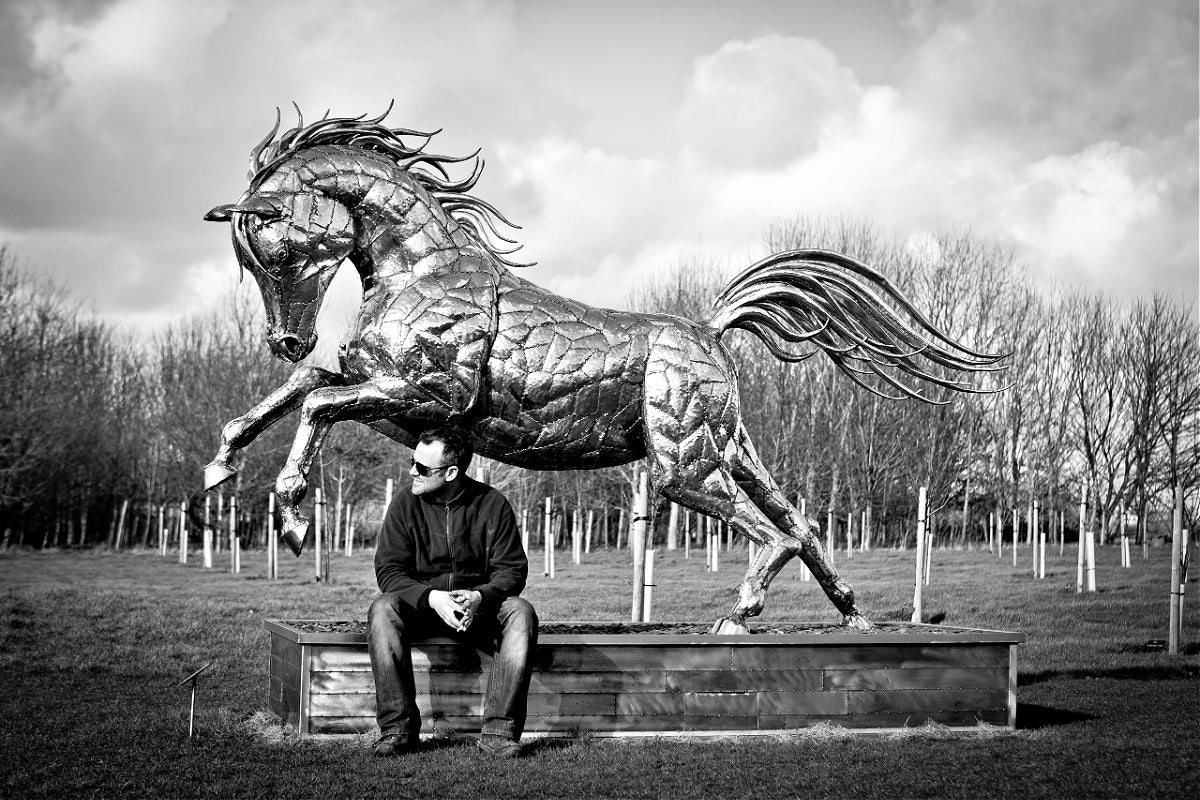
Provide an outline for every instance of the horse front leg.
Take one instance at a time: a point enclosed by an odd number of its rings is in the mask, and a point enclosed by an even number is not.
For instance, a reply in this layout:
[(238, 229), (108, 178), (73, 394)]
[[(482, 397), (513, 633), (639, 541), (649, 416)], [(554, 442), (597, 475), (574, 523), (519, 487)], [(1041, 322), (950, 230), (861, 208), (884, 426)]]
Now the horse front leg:
[(228, 422), (222, 429), (218, 452), (212, 461), (204, 467), (205, 491), (210, 490), (230, 479), (237, 473), (231, 464), (235, 451), (245, 448), (267, 428), (300, 406), (306, 396), (315, 389), (327, 386), (341, 384), (344, 380), (343, 375), (324, 369), (309, 366), (296, 369), (287, 381), (244, 414)]
[(276, 489), (282, 523), (281, 537), (296, 556), (301, 555), (310, 522), (300, 511), (300, 505), (307, 493), (308, 475), (315, 458), (333, 423), (349, 420), (369, 422), (392, 417), (406, 417), (428, 398), (411, 394), (416, 391), (406, 383), (398, 382), (385, 385), (366, 382), (358, 385), (321, 388), (311, 392), (303, 402), (301, 417), (287, 462), (277, 478)]

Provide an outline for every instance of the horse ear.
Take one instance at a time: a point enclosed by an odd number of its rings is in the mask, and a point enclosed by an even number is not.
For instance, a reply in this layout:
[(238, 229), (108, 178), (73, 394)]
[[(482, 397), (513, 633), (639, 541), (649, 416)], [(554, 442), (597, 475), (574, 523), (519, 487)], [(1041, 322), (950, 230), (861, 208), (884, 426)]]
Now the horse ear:
[(277, 196), (257, 195), (235, 204), (227, 204), (218, 206), (210, 210), (204, 217), (205, 221), (230, 221), (232, 213), (247, 213), (256, 215), (264, 219), (274, 219), (282, 216), (282, 207)]
[(236, 204), (224, 204), (213, 208), (204, 215), (204, 221), (224, 222), (231, 220), (231, 212), (236, 208)]

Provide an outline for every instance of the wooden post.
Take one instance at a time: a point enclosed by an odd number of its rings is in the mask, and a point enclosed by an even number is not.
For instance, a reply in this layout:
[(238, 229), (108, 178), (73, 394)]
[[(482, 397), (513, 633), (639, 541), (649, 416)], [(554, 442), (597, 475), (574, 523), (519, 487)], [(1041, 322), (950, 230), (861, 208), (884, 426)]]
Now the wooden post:
[(229, 543), (231, 563), (231, 572), (236, 574), (240, 572), (240, 565), (237, 534), (237, 500), (235, 495), (230, 496), (228, 506), (228, 525)]
[(925, 576), (925, 560), (924, 556), (925, 540), (926, 492), (926, 487), (920, 487), (918, 499), (915, 573), (912, 617), (911, 622), (918, 623), (922, 622), (923, 608), (923, 587)]
[(314, 492), (313, 518), (312, 523), (314, 535), (314, 577), (319, 582), (323, 580), (323, 557), (322, 536), (323, 532), (320, 517), (320, 490), (318, 487)]
[(327, 541), (329, 532), (325, 530), (324, 519), (324, 501), (320, 487), (314, 489), (313, 521), (315, 542), (314, 552), (315, 558), (315, 574), (318, 581), (325, 582), (329, 580), (328, 552)]
[(684, 550), (684, 555), (685, 559), (690, 559), (691, 548), (692, 530), (691, 520), (693, 512), (685, 509), (683, 513), (682, 535)]
[(542, 534), (543, 542), (543, 558), (544, 564), (543, 575), (551, 578), (552, 562), (553, 542), (551, 534), (551, 521), (552, 511), (551, 504), (552, 500), (549, 496), (544, 499), (544, 509)]
[(327, 503), (321, 490), (317, 488), (316, 501), (316, 515), (320, 522), (320, 529), (323, 534), (320, 539), (322, 552), (322, 568), (323, 582), (329, 582), (331, 574), (331, 558), (332, 552), (331, 548), (334, 531), (329, 528), (326, 510)]
[(1077, 562), (1077, 593), (1082, 593), (1084, 589), (1084, 568), (1086, 543), (1085, 540), (1087, 483), (1085, 482), (1080, 498), (1079, 513), (1078, 541)]
[(1172, 524), (1172, 538), (1170, 572), (1168, 654), (1179, 655), (1181, 644), (1182, 599), (1185, 587), (1181, 579), (1181, 572), (1183, 557), (1182, 500), (1183, 496), (1182, 489), (1177, 485), (1174, 490), (1174, 504)]
[(341, 549), (344, 523), (343, 516), (343, 464), (339, 464), (339, 476), (335, 506), (335, 522), (332, 540), (332, 549), (337, 550)]
[(827, 512), (826, 548), (826, 552), (830, 567), (834, 567), (834, 561), (835, 519), (834, 510), (831, 504)]
[(275, 532), (275, 510), (276, 500), (274, 491), (268, 493), (267, 537), (268, 541), (268, 580), (278, 580), (278, 541)]
[(853, 511), (848, 511), (846, 520), (847, 524), (846, 535), (846, 552), (847, 558), (851, 558), (853, 555), (853, 523), (855, 515)]
[(178, 561), (182, 564), (186, 564), (188, 559), (188, 536), (186, 520), (187, 502), (181, 500), (179, 508), (179, 538)]
[(1027, 509), (1027, 523), (1030, 534), (1030, 539), (1032, 563), (1032, 573), (1035, 580), (1038, 576), (1038, 542), (1036, 520), (1036, 501), (1031, 500)]
[(1034, 528), (1038, 543), (1038, 561), (1037, 576), (1040, 580), (1045, 578), (1045, 566), (1046, 532), (1041, 523), (1040, 508), (1039, 502), (1035, 500), (1033, 510)]
[(1147, 521), (1144, 517), (1144, 515), (1139, 515), (1138, 520), (1138, 527), (1141, 532), (1142, 544), (1142, 552), (1143, 560), (1148, 560), (1148, 541), (1149, 543)]
[(1129, 554), (1126, 525), (1125, 521), (1126, 515), (1126, 510), (1124, 500), (1120, 505), (1120, 523), (1121, 567), (1126, 568), (1130, 567), (1129, 558)]
[[(120, 511), (115, 540), (115, 549), (119, 551), (122, 545), (126, 517), (129, 503), (129, 499), (125, 498), (122, 502)], [(45, 549), (45, 540), (43, 540), (43, 545), (42, 549)]]
[(1019, 513), (1015, 505), (1012, 512), (1012, 567), (1017, 568), (1017, 547), (1019, 535)]
[(214, 530), (211, 523), (210, 510), (210, 498), (206, 495), (205, 500), (205, 504), (203, 534), (203, 561), (205, 569), (211, 569), (213, 566), (213, 546)]
[[(806, 499), (802, 497), (797, 493), (796, 504), (801, 516), (806, 524), (809, 522), (806, 511)], [(802, 581), (811, 581), (811, 572), (806, 564), (801, 559), (800, 572), (800, 577)]]
[(996, 543), (997, 556), (998, 560), (1003, 558), (1003, 525), (1002, 516), (998, 508), (994, 513), (995, 519), (995, 531), (994, 536)]
[(717, 532), (719, 527), (718, 522), (713, 521), (713, 533), (711, 534), (713, 541), (713, 572), (720, 572), (721, 568), (721, 535)]
[(649, 549), (644, 552), (644, 589), (642, 613), (642, 617), (641, 621), (647, 622), (651, 621), (653, 588), (655, 584), (654, 581), (654, 562), (655, 550)]
[(633, 558), (633, 594), (631, 610), (631, 622), (643, 621), (646, 574), (645, 568), (649, 502), (648, 493), (648, 473), (644, 470), (639, 473), (638, 489), (634, 499), (633, 520), (631, 545)]
[(934, 544), (933, 527), (932, 522), (934, 515), (928, 512), (926, 520), (925, 548), (924, 577), (924, 581), (925, 585), (929, 585), (930, 581), (932, 554)]
[(673, 551), (677, 549), (678, 545), (679, 511), (679, 507), (675, 502), (671, 502), (669, 516), (666, 544), (667, 551)]
[(222, 553), (222, 543), (224, 538), (219, 531), (223, 530), (226, 517), (223, 492), (217, 493), (217, 502), (214, 520), (214, 549), (217, 554)]
[(1049, 530), (1048, 526), (1043, 524), (1041, 514), (1042, 510), (1039, 503), (1035, 508), (1035, 518), (1037, 521), (1037, 528), (1039, 539), (1039, 571), (1038, 575), (1039, 579), (1045, 579), (1046, 575), (1046, 550), (1048, 542), (1048, 536)]
[(581, 515), (579, 509), (577, 508), (572, 511), (572, 528), (571, 532), (572, 544), (572, 552), (573, 564), (578, 565), (581, 563), (582, 547)]
[(1092, 526), (1088, 526), (1086, 537), (1086, 554), (1087, 592), (1096, 592), (1095, 555), (1095, 535)]

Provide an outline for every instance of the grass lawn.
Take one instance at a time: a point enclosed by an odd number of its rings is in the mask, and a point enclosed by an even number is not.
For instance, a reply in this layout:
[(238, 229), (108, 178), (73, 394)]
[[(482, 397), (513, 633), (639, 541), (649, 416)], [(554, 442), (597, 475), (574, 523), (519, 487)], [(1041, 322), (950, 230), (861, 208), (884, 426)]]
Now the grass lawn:
[[(1200, 789), (1200, 658), (1194, 645), (1181, 657), (1146, 651), (1147, 640), (1166, 639), (1169, 549), (1158, 548), (1121, 570), (1116, 547), (1099, 548), (1098, 593), (1076, 595), (1074, 551), (1049, 553), (1046, 580), (1033, 580), (1024, 548), (1018, 568), (983, 551), (936, 551), (925, 610), (946, 612), (945, 624), (1022, 631), (1030, 638), (1019, 650), (1018, 731), (954, 734), (930, 727), (892, 736), (862, 736), (834, 729), (749, 739), (532, 740), (525, 760), (493, 764), (464, 742), (439, 742), (408, 758), (378, 761), (370, 756), (370, 735), (302, 742), (285, 737), (266, 718), (268, 644), (263, 618), (361, 619), (375, 590), (370, 553), (334, 557), (331, 584), (315, 583), (311, 558), (281, 555), (281, 581), (265, 581), (265, 553), (243, 553), (243, 573), (229, 574), (227, 554), (206, 571), (195, 553), (186, 567), (152, 552), (11, 552), (0, 556), (0, 797), (487, 797), (972, 797), (1194, 797)], [(628, 619), (631, 570), (627, 553), (595, 552), (577, 567), (560, 551), (555, 581), (540, 576), (540, 552), (527, 594), (544, 621)], [(703, 558), (659, 551), (656, 562), (655, 619), (711, 621), (728, 610), (745, 561), (744, 551), (722, 553), (721, 572), (705, 573)], [(856, 587), (863, 612), (874, 619), (900, 619), (911, 600), (912, 553), (878, 551), (836, 556), (837, 566)], [(763, 620), (837, 621), (837, 615), (818, 588), (789, 567), (775, 582)], [(188, 692), (174, 683), (214, 659), (199, 685), (196, 739), (187, 739)], [(1200, 641), (1200, 602), (1192, 579), (1185, 616), (1185, 637)]]

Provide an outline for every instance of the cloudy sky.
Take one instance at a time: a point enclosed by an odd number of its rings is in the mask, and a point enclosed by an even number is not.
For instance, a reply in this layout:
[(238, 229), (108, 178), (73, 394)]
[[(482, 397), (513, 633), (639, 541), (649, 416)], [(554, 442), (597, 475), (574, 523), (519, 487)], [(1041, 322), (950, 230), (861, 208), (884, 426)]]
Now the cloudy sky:
[[(1095, 0), (943, 2), (825, 1), (662, 2), (538, 0), (507, 2), (399, 2), (223, 0), (0, 0), (0, 236), (27, 265), (63, 281), (105, 315), (143, 329), (217, 300), (237, 274), (226, 227), (200, 220), (206, 209), (235, 200), (244, 188), (247, 153), (294, 100), (309, 117), (381, 112), (393, 98), (392, 125), (443, 131), (433, 150), (459, 154), (482, 148), (488, 167), (477, 191), (522, 226), (523, 257), (540, 263), (525, 275), (558, 291), (601, 305), (619, 305), (636, 278), (698, 254), (738, 267), (761, 255), (765, 226), (801, 215), (867, 219), (888, 236), (905, 239), (938, 230), (965, 230), (1010, 244), (1043, 284), (1080, 285), (1128, 296), (1160, 290), (1194, 299), (1198, 282), (1198, 32), (1195, 0)], [(336, 289), (341, 303), (356, 289), (346, 269)]]

